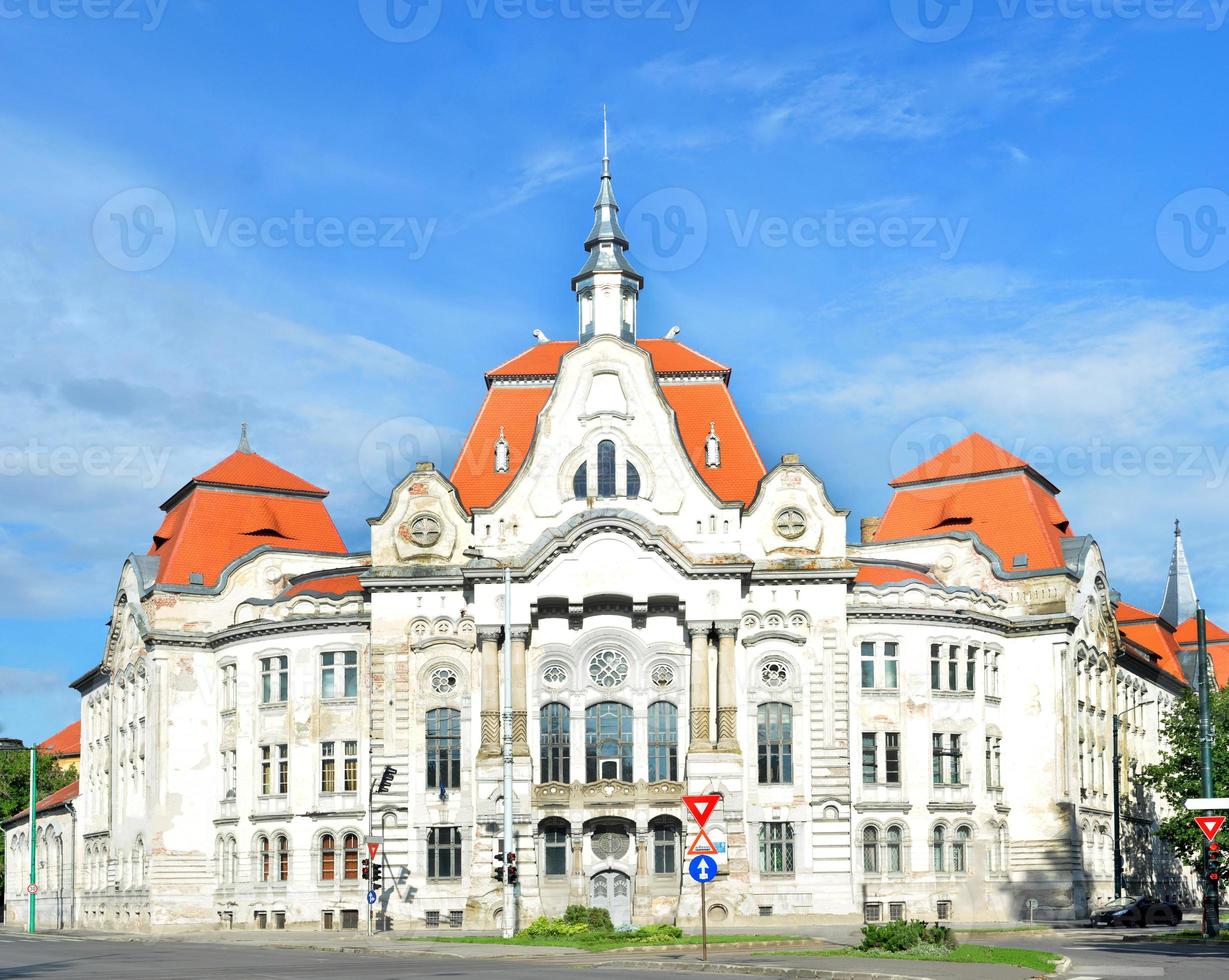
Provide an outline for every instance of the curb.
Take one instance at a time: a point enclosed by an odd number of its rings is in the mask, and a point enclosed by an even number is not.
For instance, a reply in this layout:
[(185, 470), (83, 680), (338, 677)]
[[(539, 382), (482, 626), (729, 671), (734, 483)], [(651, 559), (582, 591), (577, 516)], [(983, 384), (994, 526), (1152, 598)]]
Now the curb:
[(666, 972), (708, 972), (788, 978), (797, 978), (801, 980), (930, 980), (925, 978), (906, 975), (807, 968), (781, 967), (695, 961), (679, 962), (646, 961), (633, 964), (615, 961), (588, 964), (594, 968), (605, 969), (639, 969)]
[[(799, 938), (784, 940), (753, 940), (734, 942), (709, 942), (710, 950), (735, 951), (756, 950), (775, 948), (831, 947), (831, 942), (816, 938)], [(626, 954), (694, 951), (699, 949), (700, 943), (685, 944), (655, 945), (631, 945), (621, 948), (608, 950), (590, 955), (621, 955)]]

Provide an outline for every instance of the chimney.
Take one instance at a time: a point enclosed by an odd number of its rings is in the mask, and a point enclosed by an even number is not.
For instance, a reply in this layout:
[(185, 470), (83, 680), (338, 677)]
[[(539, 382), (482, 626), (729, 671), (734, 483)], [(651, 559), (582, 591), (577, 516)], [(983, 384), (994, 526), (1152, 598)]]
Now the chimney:
[(861, 543), (866, 544), (872, 543), (881, 523), (882, 518), (878, 516), (866, 517), (861, 520)]

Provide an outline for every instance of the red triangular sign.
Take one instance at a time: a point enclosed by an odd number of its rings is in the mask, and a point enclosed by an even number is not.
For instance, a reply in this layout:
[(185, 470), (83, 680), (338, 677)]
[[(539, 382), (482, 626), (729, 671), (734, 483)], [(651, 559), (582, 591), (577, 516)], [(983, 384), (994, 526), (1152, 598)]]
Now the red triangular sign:
[(375, 842), (368, 842), (367, 847), (369, 852), (369, 856), (372, 861), (375, 860), (379, 850), (379, 843)]
[(1200, 817), (1195, 817), (1194, 821), (1199, 827), (1209, 842), (1213, 841), (1221, 829), (1226, 820), (1226, 816), (1202, 816)]
[(683, 796), (683, 800), (701, 829), (703, 829), (721, 797), (713, 793), (708, 795)]
[(691, 843), (686, 854), (690, 857), (705, 855), (710, 856), (714, 856), (718, 854), (717, 849), (705, 830), (700, 829)]

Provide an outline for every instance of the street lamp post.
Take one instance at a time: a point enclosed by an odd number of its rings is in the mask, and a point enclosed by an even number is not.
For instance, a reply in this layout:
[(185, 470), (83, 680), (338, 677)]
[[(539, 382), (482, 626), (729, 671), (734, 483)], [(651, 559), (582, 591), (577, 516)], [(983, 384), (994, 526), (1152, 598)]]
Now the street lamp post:
[(1119, 749), (1119, 736), (1120, 720), (1123, 716), (1138, 708), (1155, 703), (1155, 701), (1137, 702), (1122, 712), (1117, 713), (1113, 716), (1112, 731), (1113, 785), (1113, 828), (1114, 870), (1114, 898), (1122, 897), (1123, 885), (1123, 862), (1121, 848), (1121, 820), (1120, 787), (1121, 760)]

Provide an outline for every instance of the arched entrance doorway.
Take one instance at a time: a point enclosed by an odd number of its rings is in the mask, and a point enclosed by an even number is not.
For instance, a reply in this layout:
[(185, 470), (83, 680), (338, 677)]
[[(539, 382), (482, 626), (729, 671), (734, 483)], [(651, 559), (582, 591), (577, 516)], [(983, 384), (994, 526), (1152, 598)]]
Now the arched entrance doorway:
[(604, 908), (609, 912), (613, 925), (617, 927), (630, 924), (631, 920), (631, 880), (627, 874), (617, 871), (604, 871), (594, 875), (590, 880), (590, 906)]

